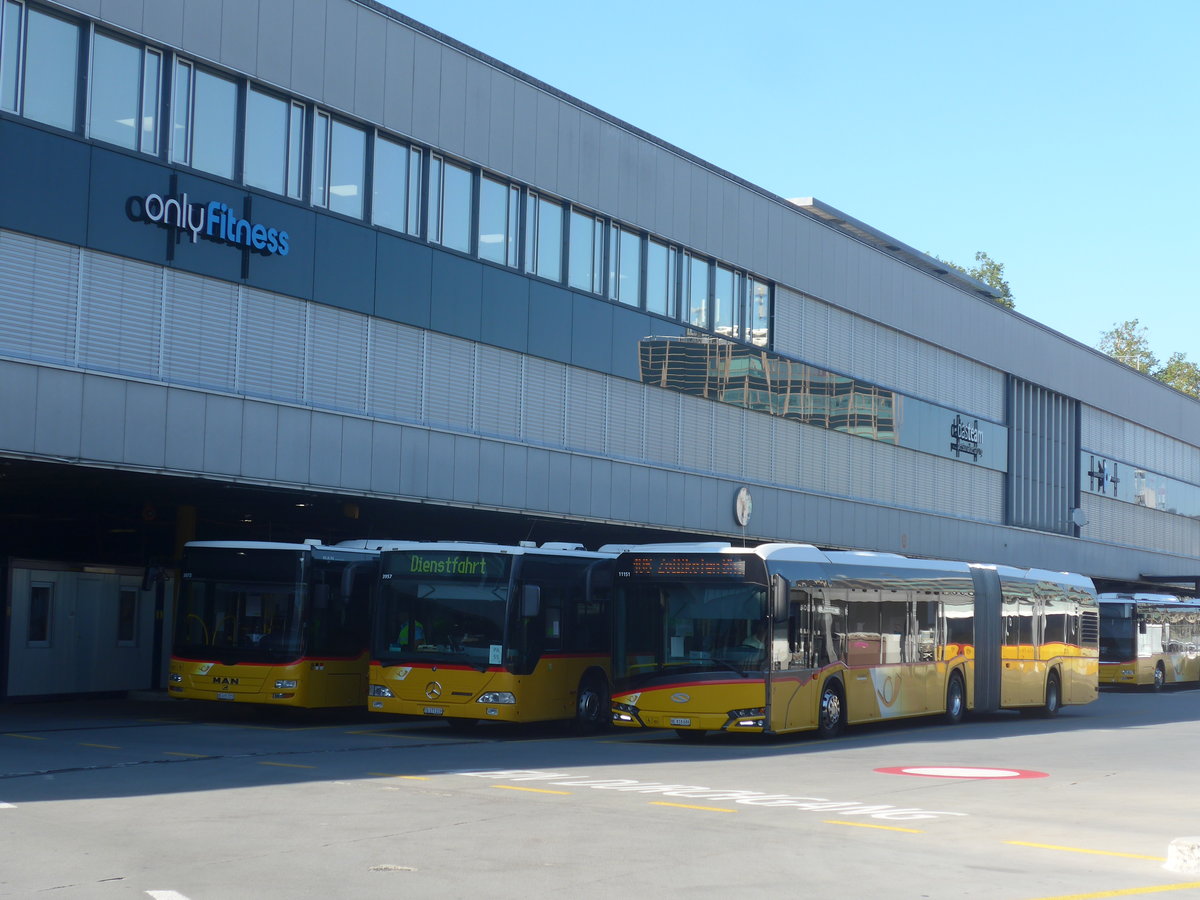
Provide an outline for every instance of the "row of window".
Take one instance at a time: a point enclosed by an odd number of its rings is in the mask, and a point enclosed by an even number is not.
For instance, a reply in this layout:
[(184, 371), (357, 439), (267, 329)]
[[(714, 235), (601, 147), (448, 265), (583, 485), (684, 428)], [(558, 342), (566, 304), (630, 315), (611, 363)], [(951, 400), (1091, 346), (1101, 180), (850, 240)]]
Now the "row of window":
[(528, 188), (453, 161), (434, 152), (340, 120), (329, 113), (205, 69), (194, 63), (93, 30), (89, 43), (79, 25), (16, 0), (3, 0), (0, 40), (0, 109), (67, 130), (78, 130), (78, 70), (88, 72), (83, 130), (89, 137), (186, 166), (351, 217), (597, 295), (685, 322), (689, 325), (762, 346), (769, 345), (771, 289), (764, 281)]
[[(54, 607), (54, 583), (35, 582), (30, 586), (26, 632), (26, 647), (49, 647), (53, 645), (55, 612)], [(116, 646), (121, 647), (137, 646), (138, 592), (133, 588), (121, 587), (119, 591), (116, 612)]]

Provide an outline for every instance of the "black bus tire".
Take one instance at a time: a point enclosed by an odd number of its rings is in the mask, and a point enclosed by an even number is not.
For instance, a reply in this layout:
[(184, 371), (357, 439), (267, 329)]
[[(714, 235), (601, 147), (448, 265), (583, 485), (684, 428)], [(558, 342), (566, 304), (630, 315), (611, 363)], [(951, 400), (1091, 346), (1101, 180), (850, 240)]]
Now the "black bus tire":
[(951, 676), (947, 687), (946, 706), (944, 721), (948, 724), (956, 725), (962, 722), (966, 712), (966, 695), (964, 681), (960, 672), (956, 671)]
[(818, 708), (818, 716), (817, 729), (818, 735), (823, 738), (831, 738), (840, 735), (844, 729), (846, 722), (846, 706), (844, 694), (841, 684), (835, 679), (829, 679), (823, 686)]

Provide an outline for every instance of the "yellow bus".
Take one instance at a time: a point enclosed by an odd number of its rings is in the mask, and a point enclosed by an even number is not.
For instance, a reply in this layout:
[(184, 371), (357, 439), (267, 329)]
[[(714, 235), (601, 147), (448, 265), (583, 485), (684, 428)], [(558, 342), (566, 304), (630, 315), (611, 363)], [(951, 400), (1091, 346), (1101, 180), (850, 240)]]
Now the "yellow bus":
[(366, 699), (368, 657), (369, 599), (377, 575), (378, 551), (366, 548), (363, 542), (329, 546), (315, 540), (299, 543), (247, 542), (189, 542), (185, 546), (168, 681), (169, 697), (308, 708), (361, 707)]
[(607, 724), (610, 713), (610, 612), (608, 602), (611, 571), (602, 566), (616, 554), (590, 552), (575, 544), (518, 545), (438, 542), (388, 544), (382, 553), (372, 635), (368, 709), (375, 711), (442, 719), (459, 730), (486, 720), (523, 723), (563, 719), (583, 733)]
[(1167, 594), (1137, 593), (1105, 593), (1099, 595), (1100, 617), (1100, 651), (1099, 680), (1102, 685), (1125, 686), (1150, 686), (1157, 691), (1169, 684), (1200, 682), (1200, 601)]
[(614, 621), (613, 722), (621, 727), (674, 729), (682, 739), (696, 739), (710, 732), (774, 734), (810, 730), (833, 737), (848, 724), (935, 714), (954, 724), (969, 710), (1017, 709), (1054, 716), (1064, 704), (1086, 704), (1097, 697), (1098, 612), (1092, 581), (1078, 575), (859, 552), (821, 550), (802, 544), (768, 544), (747, 548), (710, 544), (643, 545), (621, 553), (616, 560), (613, 593)]

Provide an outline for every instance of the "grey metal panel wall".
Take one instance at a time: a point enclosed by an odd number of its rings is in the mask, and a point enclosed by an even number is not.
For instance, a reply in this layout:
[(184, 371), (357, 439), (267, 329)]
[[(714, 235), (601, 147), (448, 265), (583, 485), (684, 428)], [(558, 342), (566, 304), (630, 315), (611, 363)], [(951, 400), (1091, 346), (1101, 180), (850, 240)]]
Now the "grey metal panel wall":
[(1009, 464), (1006, 519), (1009, 524), (1066, 534), (1074, 533), (1070, 514), (1078, 495), (1078, 458), (1075, 442), (1078, 426), (1078, 404), (1069, 398), (1015, 379), (1009, 379)]
[(1089, 450), (1195, 484), (1200, 484), (1200, 448), (1180, 440), (1173, 436), (1154, 431), (1139, 423), (1127, 420), (1090, 406), (1081, 408), (1081, 449)]

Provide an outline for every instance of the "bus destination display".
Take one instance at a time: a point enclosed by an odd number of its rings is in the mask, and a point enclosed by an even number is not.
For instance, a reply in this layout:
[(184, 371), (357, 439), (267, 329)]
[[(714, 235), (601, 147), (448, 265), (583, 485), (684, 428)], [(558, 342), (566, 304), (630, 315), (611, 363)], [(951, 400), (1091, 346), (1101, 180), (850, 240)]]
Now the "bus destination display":
[(730, 579), (744, 579), (746, 574), (745, 557), (721, 554), (701, 555), (679, 555), (655, 554), (651, 555), (637, 555), (625, 558), (618, 574), (621, 577), (687, 579), (725, 578)]

